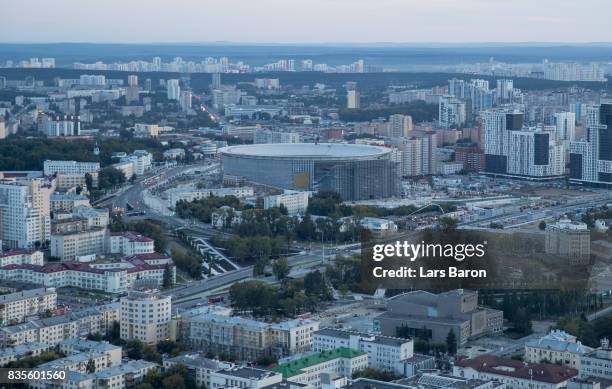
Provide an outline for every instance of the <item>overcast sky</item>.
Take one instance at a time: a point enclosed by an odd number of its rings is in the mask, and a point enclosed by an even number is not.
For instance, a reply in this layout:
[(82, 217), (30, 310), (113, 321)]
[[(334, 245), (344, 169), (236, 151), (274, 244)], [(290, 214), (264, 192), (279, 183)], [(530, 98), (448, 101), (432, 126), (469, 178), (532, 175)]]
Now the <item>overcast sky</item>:
[(355, 42), (572, 42), (612, 42), (612, 29), (608, 20), (612, 12), (612, 1), (607, 0), (316, 0), (0, 0), (0, 42), (212, 42), (216, 41), (286, 43)]

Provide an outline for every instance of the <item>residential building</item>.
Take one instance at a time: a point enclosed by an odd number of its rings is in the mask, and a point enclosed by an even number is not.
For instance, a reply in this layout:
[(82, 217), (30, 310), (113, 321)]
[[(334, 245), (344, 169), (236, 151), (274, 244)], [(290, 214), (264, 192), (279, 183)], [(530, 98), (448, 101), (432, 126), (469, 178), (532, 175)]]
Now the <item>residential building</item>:
[(580, 371), (580, 362), (582, 356), (592, 351), (592, 348), (586, 346), (577, 341), (576, 337), (561, 330), (552, 330), (546, 335), (538, 339), (532, 339), (525, 343), (525, 361), (531, 363), (552, 363), (564, 365)]
[(602, 378), (609, 380), (612, 376), (612, 348), (608, 339), (605, 338), (601, 340), (601, 346), (598, 348), (582, 355), (580, 359), (580, 365), (579, 376), (583, 378), (590, 377)]
[(254, 368), (252, 367), (240, 366), (211, 372), (210, 377), (210, 386), (206, 387), (212, 389), (237, 388), (261, 389), (281, 382), (283, 378), (282, 374), (268, 370)]
[(394, 114), (389, 117), (388, 128), (389, 126), (388, 136), (393, 137), (408, 137), (413, 129), (412, 117), (408, 115), (398, 114)]
[(588, 264), (590, 260), (590, 232), (586, 224), (582, 222), (574, 222), (566, 217), (564, 217), (555, 223), (546, 224), (545, 247), (546, 253), (557, 255), (567, 258), (571, 264)]
[(87, 196), (74, 193), (53, 193), (50, 197), (50, 210), (53, 212), (61, 211), (68, 212), (72, 212), (75, 207), (79, 206), (83, 206), (90, 207), (89, 199)]
[(553, 114), (556, 131), (556, 139), (571, 142), (575, 141), (575, 131), (576, 117), (575, 113), (571, 112), (558, 112)]
[(125, 231), (121, 232), (111, 232), (108, 236), (108, 249), (111, 254), (120, 254), (124, 256), (130, 256), (138, 254), (143, 254), (154, 253), (154, 240), (135, 232), (129, 231)]
[(87, 220), (87, 226), (90, 228), (102, 228), (108, 225), (110, 220), (109, 216), (109, 212), (108, 208), (93, 208), (89, 206), (83, 205), (76, 205), (72, 210), (72, 214), (74, 217), (81, 218)]
[(34, 342), (32, 343), (18, 345), (11, 347), (0, 348), (0, 367), (5, 367), (8, 363), (20, 360), (20, 359), (25, 358), (35, 357), (41, 354), (41, 353), (50, 349), (50, 346), (45, 343)]
[(587, 139), (570, 143), (570, 182), (579, 184), (603, 187), (609, 188), (612, 187), (612, 101), (605, 101), (601, 103), (599, 107), (587, 107)]
[(254, 138), (253, 143), (256, 144), (279, 143), (300, 143), (300, 136), (297, 132), (293, 132), (275, 131), (267, 129), (260, 128), (256, 128), (254, 132)]
[(97, 187), (98, 175), (100, 168), (100, 164), (97, 162), (83, 162), (71, 161), (49, 160), (45, 160), (43, 164), (43, 171), (45, 175), (57, 175), (55, 174), (72, 175), (85, 176), (85, 174), (90, 174), (92, 178), (92, 183), (93, 187)]
[(164, 369), (168, 369), (174, 366), (185, 366), (194, 379), (197, 386), (199, 387), (212, 388), (211, 378), (211, 374), (220, 370), (226, 370), (235, 367), (231, 362), (224, 362), (204, 357), (201, 353), (189, 353), (187, 354), (183, 354), (175, 357), (164, 359), (163, 363)]
[(67, 356), (83, 353), (87, 354), (94, 353), (100, 353), (105, 355), (106, 359), (105, 363), (106, 367), (119, 366), (122, 361), (122, 347), (110, 343), (105, 341), (94, 341), (85, 339), (71, 338), (63, 341), (58, 345), (58, 351)]
[(0, 181), (0, 239), (3, 244), (11, 248), (33, 248), (38, 244), (45, 242), (50, 236), (50, 203), (49, 199), (51, 188), (46, 187), (42, 179), (8, 181)]
[(179, 81), (178, 79), (170, 79), (166, 81), (167, 92), (167, 96), (168, 100), (179, 100), (181, 91)]
[(0, 295), (0, 323), (3, 325), (20, 323), (26, 321), (26, 319), (42, 315), (57, 308), (57, 294), (55, 288), (39, 288), (37, 289), (24, 290), (12, 293)]
[(20, 265), (24, 264), (39, 265), (43, 265), (44, 261), (44, 255), (42, 251), (36, 250), (16, 249), (5, 251), (0, 251), (0, 267), (15, 264)]
[(563, 365), (539, 363), (525, 363), (521, 361), (499, 357), (491, 355), (484, 355), (471, 359), (465, 359), (457, 361), (453, 367), (453, 375), (469, 379), (474, 379), (503, 382), (507, 388), (512, 389), (530, 388), (551, 389), (563, 388), (567, 386), (568, 382), (578, 374), (577, 370)]
[(445, 95), (440, 97), (439, 102), (439, 114), (438, 118), (439, 126), (443, 128), (448, 128), (459, 127), (466, 123), (467, 118), (466, 115), (466, 106), (465, 101), (462, 100), (450, 95)]
[(305, 214), (306, 210), (308, 206), (309, 196), (310, 193), (306, 191), (290, 191), (286, 190), (283, 194), (266, 196), (263, 198), (264, 202), (264, 209), (279, 207), (283, 205), (287, 211), (288, 215), (292, 216)]
[(175, 205), (180, 201), (184, 201), (189, 202), (212, 196), (222, 197), (227, 196), (234, 196), (238, 198), (250, 197), (254, 195), (254, 191), (252, 187), (230, 187), (226, 188), (217, 188), (195, 189), (189, 189), (191, 188), (184, 189), (180, 188), (169, 190), (168, 193), (170, 201), (170, 204)]
[(163, 296), (158, 293), (147, 291), (130, 291), (127, 296), (120, 298), (121, 309), (120, 322), (121, 338), (128, 341), (137, 339), (146, 344), (156, 344), (161, 341), (170, 338), (171, 306), (171, 296)]
[(111, 328), (114, 322), (119, 322), (120, 308), (119, 302), (92, 307), (58, 316), (30, 321), (26, 323), (4, 327), (0, 328), (0, 345), (3, 347), (30, 344), (36, 342), (45, 343), (52, 347), (57, 345), (66, 339), (77, 338), (84, 338), (91, 333), (98, 333), (102, 334)]
[(354, 90), (348, 90), (347, 93), (347, 108), (350, 109), (359, 109), (360, 107), (360, 94), (358, 91)]
[(185, 317), (182, 324), (184, 328), (184, 340), (193, 347), (216, 354), (227, 353), (235, 356), (241, 360), (255, 360), (261, 356), (272, 355), (279, 357), (290, 355), (310, 349), (312, 338), (312, 333), (319, 329), (319, 322), (311, 320), (295, 320), (274, 324), (267, 323), (235, 316), (233, 317), (204, 313), (204, 314)]
[(381, 331), (382, 335), (396, 337), (418, 337), (435, 343), (444, 342), (450, 331), (453, 330), (457, 338), (458, 345), (463, 345), (471, 338), (484, 335), (501, 333), (503, 328), (503, 311), (478, 307), (478, 292), (461, 289), (457, 289), (438, 294), (423, 291), (415, 291), (402, 294), (390, 298), (387, 303), (387, 311), (375, 319), (374, 327)]

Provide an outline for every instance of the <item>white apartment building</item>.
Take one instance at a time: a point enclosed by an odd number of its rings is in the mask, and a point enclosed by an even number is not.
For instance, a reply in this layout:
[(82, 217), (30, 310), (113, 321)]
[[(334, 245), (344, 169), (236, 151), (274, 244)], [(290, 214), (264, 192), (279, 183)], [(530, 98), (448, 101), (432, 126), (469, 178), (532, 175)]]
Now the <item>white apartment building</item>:
[(134, 152), (120, 159), (120, 164), (131, 163), (133, 164), (132, 173), (139, 176), (142, 175), (152, 167), (152, 162), (153, 158), (152, 154), (145, 150), (135, 150)]
[(282, 204), (287, 209), (288, 215), (292, 216), (300, 214), (301, 215), (305, 214), (308, 206), (310, 192), (294, 191), (285, 191), (283, 194), (267, 196), (263, 198), (264, 202), (264, 209), (278, 207)]
[(87, 219), (87, 223), (88, 227), (92, 228), (96, 227), (101, 228), (106, 227), (109, 223), (110, 220), (109, 215), (109, 210), (106, 208), (93, 208), (89, 206), (81, 205), (74, 207), (72, 211), (72, 215), (79, 218)]
[(8, 251), (0, 252), (0, 267), (15, 264), (20, 265), (24, 264), (39, 265), (43, 265), (44, 261), (44, 255), (42, 251), (34, 250), (18, 249), (14, 249)]
[(131, 161), (122, 161), (124, 162), (119, 162), (112, 165), (112, 167), (122, 172), (126, 180), (128, 180), (132, 178), (135, 174), (135, 167), (133, 162)]
[(498, 357), (490, 355), (482, 355), (475, 358), (461, 360), (457, 361), (453, 367), (453, 375), (469, 379), (476, 379), (488, 381), (497, 381), (505, 384), (508, 389), (526, 389), (530, 388), (547, 389), (557, 389), (566, 387), (569, 381), (577, 375), (578, 371), (570, 367), (554, 364), (548, 364), (542, 363), (532, 364), (505, 358)]
[(94, 341), (85, 339), (71, 338), (63, 341), (58, 345), (58, 351), (66, 355), (72, 355), (80, 353), (84, 353), (97, 352), (106, 354), (107, 358), (108, 366), (117, 366), (121, 364), (122, 358), (122, 347), (111, 344), (105, 341)]
[(467, 118), (466, 113), (466, 106), (465, 101), (462, 100), (450, 95), (445, 95), (440, 97), (439, 104), (439, 126), (443, 128), (451, 128), (455, 126), (460, 126), (465, 123)]
[(321, 374), (330, 374), (336, 377), (343, 377), (352, 378), (354, 372), (368, 367), (368, 354), (365, 352), (342, 347), (337, 349), (324, 351), (314, 354), (307, 355), (299, 359), (286, 362), (272, 369), (273, 371), (281, 373), (286, 380), (297, 383), (309, 385), (316, 389), (322, 388)]
[(388, 136), (393, 137), (408, 137), (413, 129), (412, 117), (408, 115), (398, 114), (394, 114), (389, 117), (388, 128)]
[(590, 260), (590, 244), (591, 246), (590, 233), (588, 227), (585, 223), (572, 221), (565, 216), (555, 223), (546, 224), (545, 247), (545, 252), (551, 254), (557, 255), (568, 258), (571, 264), (588, 264)]
[(16, 361), (23, 358), (30, 357), (34, 357), (39, 355), (43, 352), (49, 350), (50, 346), (45, 343), (34, 342), (34, 343), (19, 345), (12, 347), (0, 348), (0, 367), (5, 367), (8, 363)]
[(565, 151), (563, 145), (555, 139), (555, 133), (547, 128), (529, 128), (529, 129), (510, 131), (508, 138), (507, 174), (512, 175), (535, 178), (540, 178), (561, 177), (565, 172)]
[(270, 130), (261, 128), (256, 128), (254, 132), (254, 138), (253, 143), (256, 144), (283, 143), (300, 143), (300, 135), (295, 132), (274, 131)]
[(179, 100), (181, 91), (179, 81), (178, 79), (170, 79), (166, 81), (167, 92), (167, 96), (168, 100)]
[(73, 193), (69, 193), (65, 194), (61, 193), (53, 193), (50, 197), (50, 210), (54, 212), (61, 211), (72, 212), (75, 207), (79, 206), (83, 206), (90, 207), (90, 203), (88, 197), (84, 195), (80, 195)]
[(210, 389), (233, 388), (239, 388), (260, 389), (272, 385), (280, 383), (284, 377), (279, 373), (268, 370), (254, 368), (252, 367), (241, 366), (239, 367), (233, 367), (213, 372), (210, 375), (210, 386), (205, 386)]
[(50, 218), (49, 199), (51, 188), (44, 187), (42, 179), (34, 179), (30, 180), (10, 181), (0, 181), (0, 240), (6, 245), (12, 248), (32, 248), (36, 246), (36, 242), (43, 243), (50, 237)]
[(97, 188), (98, 172), (100, 169), (100, 164), (97, 162), (83, 162), (71, 161), (49, 160), (45, 160), (43, 166), (43, 171), (46, 176), (58, 174), (69, 175), (78, 175), (83, 176), (89, 173), (92, 177), (92, 185)]
[(207, 358), (198, 353), (189, 353), (170, 358), (164, 359), (163, 366), (165, 370), (177, 365), (184, 366), (191, 372), (195, 378), (196, 385), (199, 387), (212, 388), (211, 379), (212, 373), (225, 369), (230, 369), (235, 366), (231, 363)]
[(151, 254), (139, 254), (124, 258), (120, 261), (107, 262), (103, 261), (86, 263), (74, 262), (48, 263), (44, 265), (32, 265), (14, 264), (0, 267), (0, 280), (9, 280), (33, 283), (55, 288), (70, 286), (86, 289), (99, 290), (109, 293), (121, 293), (130, 289), (138, 279), (159, 285), (163, 285), (164, 272), (170, 271), (173, 284), (176, 280), (176, 271), (175, 266), (171, 258), (163, 254), (153, 253)]
[(180, 189), (182, 188), (172, 189), (167, 191), (171, 203), (174, 207), (178, 201), (185, 201), (189, 202), (212, 196), (222, 197), (227, 196), (234, 196), (238, 198), (250, 197), (254, 195), (254, 191), (252, 187), (230, 187), (226, 188), (219, 188), (197, 189)]
[(129, 231), (122, 232), (111, 232), (108, 237), (108, 246), (110, 254), (120, 254), (126, 256), (130, 256), (138, 254), (143, 254), (154, 253), (154, 240), (135, 232)]
[(330, 350), (334, 350), (343, 347), (364, 352), (368, 354), (368, 366), (374, 368), (382, 370), (391, 371), (401, 375), (405, 375), (405, 363), (414, 356), (413, 339), (408, 339), (396, 338), (385, 336), (372, 335), (344, 330), (331, 328), (324, 328), (313, 333), (313, 351), (320, 352)]
[(594, 377), (607, 379), (609, 380), (612, 375), (612, 348), (608, 339), (605, 338), (601, 340), (601, 345), (600, 347), (581, 356), (579, 375), (584, 378), (589, 377)]
[(572, 112), (558, 112), (554, 114), (554, 122), (556, 130), (556, 137), (558, 140), (571, 141), (575, 141), (575, 132), (576, 114)]
[(555, 363), (564, 365), (575, 369), (580, 370), (580, 361), (582, 356), (592, 351), (591, 348), (583, 345), (573, 336), (561, 330), (553, 330), (541, 338), (528, 341), (525, 345), (525, 361), (532, 363)]
[(78, 311), (71, 312), (66, 314), (32, 321), (22, 324), (0, 327), (0, 345), (3, 347), (30, 344), (35, 342), (48, 344), (50, 346), (55, 346), (67, 339), (74, 338), (83, 338), (90, 333), (98, 333), (102, 334), (111, 328), (114, 322), (119, 322), (120, 310), (120, 303), (112, 303), (93, 307)]
[(137, 339), (146, 344), (155, 344), (170, 337), (171, 305), (171, 297), (152, 292), (130, 291), (128, 295), (121, 298), (120, 302), (121, 306), (120, 326), (121, 332), (121, 338), (125, 340), (132, 340)]
[(80, 257), (95, 255), (100, 256), (105, 253), (105, 249), (107, 236), (107, 232), (106, 228), (93, 227), (86, 230), (63, 233), (59, 233), (51, 235), (50, 244), (50, 252), (51, 256), (59, 258), (63, 261), (72, 261), (76, 260)]
[(0, 295), (0, 323), (3, 325), (20, 323), (25, 321), (26, 319), (40, 315), (57, 307), (57, 294), (54, 288), (39, 288), (37, 289), (25, 290), (8, 294)]

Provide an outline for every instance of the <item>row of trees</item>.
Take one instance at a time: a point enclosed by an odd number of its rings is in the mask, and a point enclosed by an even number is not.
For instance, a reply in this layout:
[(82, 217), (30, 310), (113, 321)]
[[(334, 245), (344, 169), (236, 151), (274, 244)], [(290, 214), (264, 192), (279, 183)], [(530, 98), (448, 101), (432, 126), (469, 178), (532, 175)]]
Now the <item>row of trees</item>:
[(278, 288), (260, 281), (247, 281), (234, 284), (230, 289), (230, 299), (232, 307), (237, 313), (249, 313), (255, 316), (291, 317), (302, 313), (315, 311), (321, 308), (320, 304), (332, 299), (333, 295), (330, 285), (324, 274), (317, 270), (308, 274), (302, 279), (283, 279)]
[(234, 196), (226, 196), (222, 197), (216, 196), (212, 196), (189, 202), (185, 201), (179, 201), (175, 206), (176, 214), (180, 217), (186, 219), (196, 219), (205, 223), (211, 223), (211, 216), (213, 211), (223, 206), (229, 206), (236, 209), (240, 209), (241, 205), (239, 199)]

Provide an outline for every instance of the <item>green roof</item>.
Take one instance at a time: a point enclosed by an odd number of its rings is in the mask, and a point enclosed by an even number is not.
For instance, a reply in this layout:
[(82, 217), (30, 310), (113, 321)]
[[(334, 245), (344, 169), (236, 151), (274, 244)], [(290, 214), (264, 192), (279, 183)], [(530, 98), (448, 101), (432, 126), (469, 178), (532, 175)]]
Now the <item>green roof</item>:
[(359, 351), (343, 347), (337, 349), (324, 351), (282, 364), (272, 369), (273, 371), (281, 373), (285, 379), (304, 373), (302, 369), (335, 359), (340, 358), (352, 358), (368, 354), (365, 352)]

